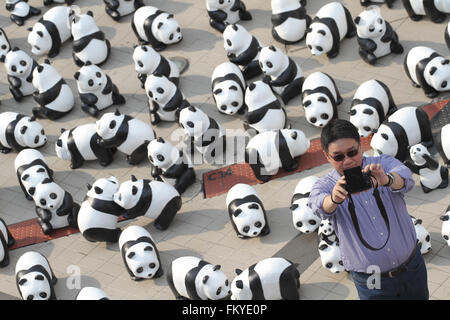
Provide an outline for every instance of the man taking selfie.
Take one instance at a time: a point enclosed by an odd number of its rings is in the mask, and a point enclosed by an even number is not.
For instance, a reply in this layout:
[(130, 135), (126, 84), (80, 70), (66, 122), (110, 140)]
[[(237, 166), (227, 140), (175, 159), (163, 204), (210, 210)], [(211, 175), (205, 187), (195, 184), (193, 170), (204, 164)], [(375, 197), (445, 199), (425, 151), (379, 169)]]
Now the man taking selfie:
[(330, 220), (339, 239), (342, 260), (345, 267), (351, 274), (361, 300), (380, 299), (429, 299), (426, 265), (417, 245), (415, 228), (405, 206), (404, 194), (413, 188), (415, 183), (410, 170), (398, 160), (391, 156), (369, 157), (363, 156), (358, 131), (348, 120), (334, 119), (323, 128), (321, 135), (321, 144), (328, 161), (334, 169), (314, 184), (308, 200), (312, 207), (321, 218)]

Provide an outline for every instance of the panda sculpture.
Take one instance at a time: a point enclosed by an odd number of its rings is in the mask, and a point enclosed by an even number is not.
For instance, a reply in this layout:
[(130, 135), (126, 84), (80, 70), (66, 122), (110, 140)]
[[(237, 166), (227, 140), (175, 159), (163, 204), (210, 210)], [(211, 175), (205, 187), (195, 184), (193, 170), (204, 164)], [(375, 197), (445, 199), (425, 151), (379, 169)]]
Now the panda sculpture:
[(48, 6), (54, 4), (54, 3), (59, 4), (66, 4), (68, 6), (72, 5), (75, 0), (43, 0), (43, 4), (46, 6)]
[(314, 72), (307, 77), (303, 83), (301, 95), (301, 99), (304, 110), (306, 120), (312, 125), (319, 128), (323, 127), (330, 121), (337, 118), (338, 116), (337, 106), (342, 103), (343, 100), (333, 78), (327, 74), (322, 72)]
[(199, 258), (192, 256), (183, 256), (172, 261), (167, 272), (167, 281), (172, 292), (177, 300), (224, 300), (230, 297), (230, 287), (229, 282), (226, 276), (220, 269), (220, 265), (213, 265)]
[(450, 20), (449, 23), (448, 23), (446, 28), (445, 29), (445, 36), (444, 34), (445, 43), (446, 43), (449, 50), (450, 50)]
[(391, 155), (401, 161), (406, 160), (409, 154), (408, 147), (416, 144), (421, 143), (428, 148), (433, 145), (433, 139), (430, 122), (426, 113), (421, 108), (405, 106), (395, 112), (386, 120), (381, 124), (376, 133), (372, 137), (370, 145), (374, 151), (374, 155), (386, 154)]
[(163, 275), (163, 271), (158, 250), (153, 239), (147, 230), (140, 226), (128, 226), (121, 234), (119, 240), (119, 246), (124, 263), (127, 270), (130, 275), (132, 280), (137, 281), (148, 279), (156, 279)]
[(284, 44), (293, 44), (303, 40), (306, 35), (306, 31), (312, 21), (311, 17), (307, 15), (305, 7), (306, 5), (306, 0), (271, 0), (271, 5), (272, 13), (271, 17), (272, 27), (272, 35), (275, 40)]
[(134, 48), (133, 56), (133, 60), (135, 64), (135, 69), (138, 74), (138, 78), (141, 82), (141, 87), (145, 89), (145, 83), (147, 76), (156, 73), (166, 76), (171, 81), (176, 85), (180, 84), (179, 83), (180, 71), (177, 65), (169, 59), (167, 59), (161, 55), (150, 46), (146, 45), (137, 46), (137, 44)]
[(242, 26), (238, 24), (233, 24), (226, 27), (223, 33), (224, 43), (224, 47), (229, 61), (239, 66), (243, 74), (245, 81), (258, 76), (263, 72), (260, 68), (258, 59), (260, 50), (263, 46), (261, 42), (253, 36)]
[(0, 153), (8, 153), (14, 150), (18, 152), (26, 148), (38, 148), (44, 146), (48, 140), (42, 125), (37, 122), (34, 117), (31, 117), (13, 112), (4, 112), (0, 114)]
[(256, 178), (264, 182), (269, 181), (272, 176), (278, 173), (280, 167), (287, 171), (293, 171), (298, 168), (298, 163), (295, 158), (305, 153), (310, 148), (310, 142), (301, 130), (291, 129), (282, 129), (259, 133), (248, 142), (245, 153), (245, 162), (249, 164)]
[(71, 32), (73, 39), (73, 51), (72, 56), (77, 66), (81, 67), (89, 61), (95, 65), (100, 66), (106, 62), (110, 54), (111, 46), (109, 40), (105, 38), (104, 32), (99, 29), (94, 19), (92, 11), (87, 11), (87, 14), (75, 15), (72, 19), (71, 28)]
[(94, 287), (83, 287), (79, 292), (75, 300), (109, 300), (109, 298), (107, 294), (102, 290), (98, 288)]
[(329, 219), (324, 219), (326, 220), (321, 220), (320, 223), (318, 230), (318, 234), (319, 242), (324, 240), (327, 244), (331, 245), (334, 243), (339, 243), (339, 240), (337, 236), (334, 228)]
[(156, 134), (150, 125), (140, 120), (127, 115), (123, 115), (117, 110), (113, 113), (105, 113), (96, 123), (96, 130), (99, 137), (98, 144), (100, 147), (107, 148), (117, 148), (118, 150), (126, 155), (127, 162), (131, 165), (135, 165), (144, 160), (147, 156), (147, 146), (149, 142), (156, 138)]
[(361, 84), (356, 91), (351, 104), (351, 108), (349, 112), (350, 116), (350, 121), (358, 130), (361, 137), (366, 137), (376, 132), (380, 125), (389, 116), (397, 110), (396, 106), (389, 88), (381, 81), (372, 79)]
[(72, 36), (70, 26), (71, 19), (75, 12), (70, 7), (64, 6), (58, 6), (48, 10), (38, 22), (33, 27), (28, 29), (29, 32), (27, 40), (31, 47), (31, 51), (33, 54), (38, 56), (46, 54), (51, 58), (53, 58), (59, 54), (62, 44), (66, 42)]
[(251, 129), (258, 133), (285, 128), (287, 123), (287, 117), (286, 112), (277, 98), (273, 93), (269, 85), (263, 81), (259, 80), (252, 83), (247, 87), (245, 94), (245, 103), (248, 109), (244, 123), (244, 129), (247, 130)]
[(448, 246), (450, 246), (450, 205), (448, 208), (447, 206), (446, 212), (444, 215), (440, 216), (440, 219), (442, 222), (441, 234), (443, 238), (447, 243)]
[(446, 14), (450, 13), (450, 3), (446, 0), (402, 0), (404, 7), (407, 12), (409, 17), (414, 21), (422, 20), (423, 16), (427, 16), (435, 23), (439, 23), (443, 22), (446, 18)]
[(182, 39), (182, 35), (180, 26), (174, 18), (173, 14), (169, 14), (166, 12), (162, 11), (155, 7), (151, 6), (143, 6), (135, 11), (132, 21), (132, 28), (137, 38), (141, 44), (149, 44), (157, 51), (162, 51), (169, 45), (179, 43)]
[(366, 7), (373, 4), (381, 4), (386, 3), (388, 7), (388, 8), (392, 8), (395, 1), (396, 0), (360, 0), (360, 4), (363, 6), (367, 6)]
[(119, 189), (119, 181), (113, 176), (106, 178), (101, 178), (95, 181), (93, 185), (87, 185), (88, 191), (85, 199), (80, 208), (77, 220), (78, 226), (84, 238), (91, 242), (107, 242), (116, 243), (119, 239), (121, 233), (121, 229), (117, 227), (118, 219), (124, 212), (124, 209), (114, 202), (114, 195)]
[(428, 98), (435, 98), (441, 92), (450, 90), (450, 61), (437, 53), (434, 49), (422, 46), (418, 46), (411, 49), (405, 57), (404, 62), (404, 68), (407, 75), (412, 81), (413, 86), (419, 88), (420, 86)]
[(246, 88), (246, 83), (241, 70), (236, 64), (230, 62), (226, 62), (219, 65), (214, 69), (211, 80), (213, 97), (219, 112), (230, 115), (238, 114), (242, 114), (245, 112), (244, 95)]
[(149, 160), (152, 166), (152, 177), (160, 181), (162, 181), (171, 185), (178, 191), (180, 195), (184, 193), (189, 186), (196, 182), (195, 177), (196, 177), (194, 169), (188, 158), (181, 149), (180, 151), (170, 143), (159, 137), (149, 143), (147, 148)]
[(341, 257), (341, 253), (338, 242), (327, 243), (325, 240), (321, 240), (318, 247), (322, 265), (329, 271), (336, 274), (345, 271), (345, 267), (343, 266), (343, 262)]
[(138, 9), (144, 5), (143, 0), (104, 0), (106, 14), (107, 13), (113, 20), (118, 21), (123, 17), (133, 13)]
[(122, 183), (119, 189), (114, 195), (114, 201), (120, 206), (125, 209), (125, 217), (130, 218), (135, 218), (139, 216), (145, 216), (154, 220), (154, 226), (159, 230), (166, 230), (170, 225), (176, 214), (181, 209), (182, 201), (180, 195), (174, 187), (164, 182), (147, 180), (142, 179), (138, 180), (133, 174), (130, 180)]
[(77, 81), (77, 85), (80, 98), (83, 104), (81, 108), (85, 112), (93, 117), (97, 117), (99, 112), (113, 105), (120, 105), (125, 104), (125, 98), (120, 93), (116, 85), (112, 81), (110, 77), (100, 69), (97, 65), (93, 64), (89, 61), (87, 61), (84, 66), (79, 69), (74, 75), (74, 77)]
[(422, 255), (423, 255), (431, 251), (432, 249), (430, 233), (428, 231), (422, 224), (423, 221), (412, 216), (410, 216), (414, 225), (417, 239), (417, 246), (418, 246), (420, 250)]
[(11, 46), (8, 38), (6, 34), (2, 28), (0, 28), (0, 62), (4, 63), (6, 58), (7, 53), (11, 50)]
[(450, 124), (445, 124), (441, 129), (438, 133), (439, 134), (434, 135), (433, 137), (435, 141), (435, 145), (445, 165), (449, 168), (450, 168), (450, 140), (449, 142), (450, 134)]
[(447, 188), (449, 181), (449, 168), (440, 165), (439, 162), (434, 159), (426, 147), (419, 143), (409, 147), (409, 151), (411, 160), (406, 160), (405, 164), (411, 171), (420, 176), (420, 184), (424, 193), (428, 193), (437, 188), (443, 189)]
[(281, 97), (284, 104), (286, 104), (295, 97), (301, 94), (302, 86), (304, 79), (303, 73), (298, 64), (294, 62), (294, 60), (283, 53), (280, 49), (272, 46), (262, 48), (258, 59), (259, 61), (260, 67), (271, 88), (275, 92)]
[(290, 210), (292, 211), (292, 218), (293, 224), (296, 229), (302, 233), (308, 234), (314, 232), (318, 227), (321, 220), (318, 216), (315, 215), (309, 204), (308, 199), (313, 186), (319, 178), (315, 176), (307, 176), (299, 181), (297, 184), (292, 197), (291, 202)]
[(145, 85), (145, 90), (148, 98), (150, 117), (150, 121), (153, 126), (163, 121), (169, 121), (173, 122), (178, 120), (178, 116), (181, 109), (190, 106), (184, 95), (178, 87), (165, 76), (157, 73), (153, 73), (146, 78)]
[(252, 238), (259, 236), (264, 236), (270, 233), (270, 230), (264, 206), (259, 196), (254, 188), (247, 184), (242, 184), (240, 183), (233, 186), (227, 193), (226, 202), (231, 222), (233, 227), (236, 232), (238, 237), (243, 239)]
[(20, 256), (15, 267), (15, 272), (16, 284), (21, 297), (24, 300), (56, 300), (54, 286), (57, 282), (57, 280), (46, 257), (37, 251), (28, 251)]
[(317, 13), (312, 23), (307, 30), (306, 45), (314, 56), (319, 56), (326, 53), (329, 58), (334, 58), (339, 54), (340, 42), (344, 37), (351, 38), (356, 35), (356, 28), (351, 15), (347, 8), (339, 2), (332, 2), (323, 6)]
[(3, 268), (8, 266), (10, 261), (8, 248), (14, 245), (15, 241), (15, 240), (8, 229), (6, 222), (1, 218), (0, 219), (0, 268)]
[(375, 6), (370, 6), (356, 17), (354, 21), (357, 29), (357, 39), (359, 46), (359, 54), (362, 59), (369, 64), (374, 65), (379, 58), (389, 55), (391, 53), (402, 54), (404, 50), (402, 45), (400, 44), (398, 36), (389, 23), (381, 16), (379, 7)]
[(113, 155), (116, 149), (112, 148), (106, 148), (99, 145), (99, 136), (96, 131), (96, 127), (95, 123), (91, 123), (87, 124), (81, 125), (69, 130), (61, 129), (61, 134), (57, 140), (55, 145), (55, 149), (57, 157), (63, 160), (70, 161), (70, 169), (76, 169), (80, 167), (84, 164), (84, 161), (90, 161), (98, 159), (101, 166), (108, 166), (113, 160)]
[(240, 0), (230, 0), (226, 1), (222, 0), (206, 0), (206, 7), (208, 14), (210, 18), (209, 22), (212, 27), (222, 33), (223, 33), (227, 25), (231, 24), (235, 24), (241, 20), (248, 21), (252, 19), (251, 14), (247, 10), (245, 4)]
[(10, 12), (10, 17), (11, 21), (15, 23), (19, 26), (23, 25), (27, 19), (41, 14), (41, 10), (29, 5), (27, 0), (6, 0), (6, 10)]
[(7, 53), (4, 64), (8, 77), (9, 89), (15, 101), (20, 102), (23, 97), (30, 95), (34, 93), (35, 89), (32, 83), (33, 71), (37, 66), (37, 62), (32, 59), (28, 54), (16, 47), (15, 47)]
[(231, 284), (231, 300), (299, 300), (300, 274), (297, 269), (297, 265), (286, 259), (281, 257), (273, 257), (262, 260), (243, 271), (236, 268), (236, 275)]

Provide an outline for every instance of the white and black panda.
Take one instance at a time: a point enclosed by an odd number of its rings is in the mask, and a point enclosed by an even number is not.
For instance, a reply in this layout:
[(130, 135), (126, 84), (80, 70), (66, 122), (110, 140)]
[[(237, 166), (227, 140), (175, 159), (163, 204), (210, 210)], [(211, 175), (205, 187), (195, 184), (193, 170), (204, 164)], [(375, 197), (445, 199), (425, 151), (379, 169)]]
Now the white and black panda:
[(172, 261), (167, 272), (167, 281), (172, 292), (177, 300), (224, 300), (230, 297), (230, 288), (229, 281), (224, 273), (220, 269), (221, 265), (213, 265), (199, 258), (192, 256), (183, 256)]
[(277, 97), (273, 93), (268, 83), (260, 80), (250, 83), (250, 84), (245, 91), (245, 103), (247, 107), (247, 112), (245, 116), (244, 127), (245, 130), (253, 129), (257, 133), (273, 130), (282, 129), (286, 128), (287, 120), (286, 111), (285, 111)]
[(245, 112), (244, 95), (246, 88), (246, 83), (241, 70), (236, 64), (229, 62), (224, 62), (216, 67), (213, 72), (211, 81), (213, 97), (219, 112), (230, 115), (233, 115), (237, 113), (242, 114)]
[(378, 59), (391, 53), (402, 54), (404, 50), (402, 45), (400, 44), (398, 36), (389, 23), (381, 16), (379, 6), (370, 6), (356, 17), (354, 21), (357, 29), (357, 39), (359, 46), (359, 54), (362, 59), (369, 64), (374, 65)]
[(104, 0), (106, 13), (113, 19), (116, 21), (120, 21), (121, 18), (134, 12), (141, 7), (145, 5), (142, 0)]
[(14, 245), (15, 241), (15, 240), (8, 229), (6, 222), (1, 218), (0, 219), (0, 268), (8, 267), (9, 263), (9, 252), (8, 248)]
[(395, 1), (396, 0), (360, 0), (360, 4), (363, 6), (367, 6), (366, 7), (373, 4), (379, 4), (386, 3), (388, 7), (388, 8), (392, 8)]
[(77, 81), (77, 85), (80, 98), (83, 104), (81, 108), (83, 111), (92, 116), (97, 117), (99, 112), (113, 105), (121, 105), (125, 103), (125, 98), (120, 93), (116, 85), (112, 81), (110, 77), (99, 67), (88, 60), (74, 75), (74, 77)]
[(342, 103), (343, 100), (333, 78), (327, 74), (322, 72), (314, 72), (307, 77), (303, 83), (301, 98), (306, 120), (312, 125), (320, 128), (325, 126), (330, 121), (338, 117), (337, 106)]
[(413, 21), (417, 21), (421, 20), (425, 16), (429, 16), (430, 20), (435, 23), (439, 23), (443, 22), (446, 18), (446, 14), (450, 12), (450, 3), (446, 0), (402, 0), (404, 7), (407, 12), (409, 16)]
[(206, 7), (208, 14), (210, 18), (209, 22), (211, 26), (220, 32), (223, 33), (227, 25), (231, 24), (235, 24), (241, 20), (248, 21), (252, 19), (250, 12), (248, 12), (244, 3), (240, 0), (230, 0), (226, 1), (222, 0), (206, 0)]
[(344, 37), (349, 38), (356, 36), (356, 28), (351, 15), (347, 8), (341, 2), (332, 2), (323, 6), (317, 13), (312, 23), (307, 30), (306, 43), (311, 52), (315, 56), (319, 56), (326, 53), (329, 58), (334, 58), (339, 54), (340, 42)]
[(271, 7), (272, 11), (271, 20), (273, 26), (272, 29), (272, 34), (274, 39), (284, 44), (293, 44), (302, 40), (306, 35), (306, 31), (312, 20), (310, 16), (306, 14), (306, 0), (271, 0)]
[(57, 280), (46, 257), (37, 251), (28, 251), (20, 256), (16, 264), (15, 271), (17, 288), (23, 300), (56, 300), (54, 286), (57, 282)]
[(445, 124), (437, 134), (433, 136), (436, 148), (438, 151), (445, 165), (450, 168), (450, 142), (449, 137), (450, 139), (450, 124)]
[(450, 246), (450, 206), (448, 206), (444, 215), (440, 216), (440, 220), (444, 222), (442, 222), (441, 234), (443, 238), (447, 243), (448, 246)]
[(190, 105), (179, 88), (165, 76), (157, 73), (153, 73), (146, 78), (145, 85), (145, 89), (149, 102), (150, 121), (152, 125), (156, 125), (161, 121), (177, 121), (180, 110)]
[(195, 183), (195, 172), (193, 167), (188, 158), (181, 149), (180, 151), (170, 143), (159, 137), (149, 143), (147, 148), (149, 160), (152, 166), (152, 177), (171, 185), (178, 191), (180, 195), (184, 193), (189, 186)]
[(39, 106), (33, 108), (32, 111), (33, 115), (37, 118), (47, 118), (53, 120), (58, 119), (68, 114), (73, 108), (75, 101), (71, 88), (67, 85), (66, 81), (61, 77), (54, 67), (50, 65), (50, 61), (46, 59), (44, 63), (39, 65), (34, 70), (32, 84), (38, 90), (34, 92), (33, 97)]
[(411, 160), (406, 160), (405, 164), (411, 171), (420, 176), (420, 183), (424, 193), (428, 193), (437, 188), (443, 189), (447, 188), (449, 181), (449, 168), (440, 165), (439, 162), (434, 159), (426, 147), (419, 143), (409, 147), (409, 151)]
[(167, 59), (161, 55), (150, 46), (146, 45), (134, 45), (133, 60), (135, 64), (135, 69), (138, 74), (138, 78), (141, 82), (141, 87), (145, 89), (145, 82), (149, 74), (157, 73), (165, 76), (176, 85), (180, 84), (179, 83), (180, 71), (177, 65), (169, 59)]
[(38, 148), (44, 146), (48, 140), (42, 125), (37, 122), (34, 117), (31, 117), (13, 112), (4, 112), (0, 114), (0, 153), (8, 153), (13, 150), (18, 151), (27, 148)]
[(72, 18), (71, 28), (71, 32), (73, 39), (73, 51), (72, 55), (75, 62), (78, 67), (81, 67), (89, 61), (93, 64), (99, 66), (106, 62), (110, 54), (111, 46), (109, 40), (105, 38), (105, 34), (99, 28), (94, 20), (92, 11), (88, 11), (86, 14), (76, 15)]
[(148, 279), (155, 279), (161, 277), (163, 273), (159, 252), (153, 239), (147, 230), (140, 226), (128, 226), (121, 234), (119, 240), (119, 248), (126, 268), (131, 277), (132, 280), (137, 281)]
[(11, 50), (11, 46), (8, 38), (6, 34), (2, 28), (0, 28), (0, 62), (4, 63), (6, 58), (6, 54)]
[(293, 196), (292, 196), (290, 209), (292, 212), (292, 218), (293, 224), (296, 229), (302, 233), (308, 234), (314, 232), (319, 226), (321, 219), (315, 215), (313, 210), (308, 202), (309, 196), (313, 186), (319, 178), (315, 176), (308, 176), (301, 179), (296, 186)]
[(445, 29), (445, 33), (444, 38), (448, 48), (450, 51), (450, 20), (449, 23), (448, 23), (446, 28)]
[(77, 219), (78, 227), (84, 238), (91, 242), (109, 242), (114, 243), (118, 241), (121, 233), (121, 229), (117, 227), (118, 219), (124, 212), (124, 209), (114, 202), (114, 195), (119, 189), (120, 185), (118, 180), (113, 176), (106, 178), (102, 178), (95, 181), (93, 185), (87, 185), (88, 191), (85, 199), (80, 208)]
[(127, 115), (123, 115), (117, 110), (113, 113), (105, 113), (96, 123), (96, 131), (99, 136), (98, 145), (105, 148), (116, 148), (121, 152), (127, 155), (127, 160), (130, 165), (135, 165), (144, 160), (147, 156), (147, 144), (157, 137), (152, 127), (146, 123), (140, 120)]
[(287, 259), (280, 257), (273, 257), (262, 260), (243, 271), (236, 268), (236, 275), (231, 284), (231, 300), (299, 300), (300, 276), (297, 266)]
[(238, 237), (243, 239), (248, 238), (253, 238), (259, 236), (264, 236), (270, 233), (266, 212), (263, 204), (255, 189), (247, 184), (240, 183), (233, 186), (227, 193), (226, 202), (230, 219), (234, 229), (236, 232)]
[(282, 99), (285, 105), (286, 104), (295, 97), (301, 94), (304, 78), (302, 70), (296, 62), (281, 51), (280, 49), (273, 46), (261, 48), (259, 56), (259, 61), (260, 67), (273, 91), (277, 93)]
[(53, 171), (48, 166), (42, 153), (34, 149), (26, 148), (18, 153), (15, 159), (14, 165), (18, 180), (25, 197), (29, 200), (33, 199), (32, 195), (37, 185), (43, 181), (48, 178), (52, 179), (53, 175)]
[(260, 50), (263, 46), (261, 42), (253, 36), (242, 26), (238, 24), (234, 24), (226, 27), (223, 33), (224, 43), (224, 47), (229, 61), (239, 66), (242, 71), (245, 81), (258, 76), (263, 72), (260, 68), (258, 59)]
[(27, 0), (6, 0), (6, 10), (10, 12), (10, 19), (19, 26), (23, 25), (27, 19), (41, 14), (41, 10), (29, 5)]
[(388, 116), (398, 110), (388, 87), (381, 81), (372, 79), (361, 84), (356, 91), (351, 104), (351, 108), (349, 112), (350, 116), (350, 121), (358, 130), (361, 137), (366, 137), (375, 132)]
[(83, 287), (79, 292), (75, 300), (109, 300), (109, 298), (107, 294), (102, 290), (98, 288), (94, 287)]
[(431, 241), (431, 237), (429, 232), (422, 224), (423, 221), (421, 219), (417, 219), (414, 217), (410, 215), (411, 218), (414, 225), (417, 239), (417, 246), (418, 246), (420, 250), (422, 255), (423, 255), (431, 251), (432, 249)]
[(32, 27), (27, 30), (30, 31), (27, 41), (31, 46), (31, 52), (35, 55), (42, 55), (47, 54), (50, 59), (58, 55), (62, 44), (71, 38), (70, 20), (74, 12), (70, 7), (64, 6), (58, 6), (48, 10), (38, 22)]
[(144, 6), (135, 11), (132, 21), (132, 28), (138, 40), (142, 43), (151, 45), (157, 52), (165, 49), (167, 45), (179, 43), (182, 39), (182, 35), (180, 26), (174, 18), (173, 14), (169, 14), (166, 12), (162, 11), (155, 7), (149, 6)]
[(158, 181), (142, 179), (138, 180), (133, 174), (130, 180), (121, 184), (119, 189), (114, 195), (114, 201), (120, 206), (125, 209), (125, 217), (130, 218), (135, 218), (139, 216), (145, 216), (154, 219), (154, 226), (159, 230), (166, 230), (173, 220), (176, 214), (181, 209), (182, 201), (180, 195), (174, 187), (166, 183)]
[(248, 142), (245, 153), (245, 162), (249, 164), (256, 178), (264, 182), (269, 181), (272, 176), (278, 173), (280, 167), (287, 171), (294, 171), (298, 166), (298, 162), (295, 158), (305, 153), (310, 148), (310, 141), (301, 130), (293, 129), (282, 129), (259, 133)]
[(56, 155), (63, 160), (70, 161), (70, 169), (76, 169), (82, 166), (85, 161), (97, 160), (98, 158), (101, 166), (108, 166), (113, 160), (113, 155), (116, 149), (112, 148), (107, 148), (100, 146), (98, 142), (99, 136), (96, 131), (96, 127), (95, 123), (91, 123), (78, 126), (70, 130), (61, 129), (61, 134), (57, 140), (55, 146)]
[(450, 90), (450, 61), (437, 53), (434, 49), (422, 46), (418, 46), (411, 49), (405, 57), (404, 62), (404, 68), (407, 75), (412, 81), (413, 87), (421, 87), (425, 94), (429, 98), (434, 98), (441, 92)]
[(33, 70), (37, 67), (37, 62), (32, 59), (28, 54), (16, 47), (15, 47), (6, 54), (4, 65), (8, 76), (9, 89), (11, 93), (16, 101), (20, 102), (23, 97), (30, 95), (34, 93), (35, 89), (32, 83)]
[(318, 247), (321, 260), (322, 266), (332, 273), (339, 273), (345, 271), (345, 268), (342, 261), (340, 248), (338, 242), (333, 242), (329, 243), (325, 240), (321, 240)]
[(339, 243), (339, 240), (337, 236), (334, 228), (329, 219), (324, 219), (326, 220), (321, 220), (318, 231), (318, 235), (319, 241), (325, 241), (328, 245), (332, 245), (334, 243)]

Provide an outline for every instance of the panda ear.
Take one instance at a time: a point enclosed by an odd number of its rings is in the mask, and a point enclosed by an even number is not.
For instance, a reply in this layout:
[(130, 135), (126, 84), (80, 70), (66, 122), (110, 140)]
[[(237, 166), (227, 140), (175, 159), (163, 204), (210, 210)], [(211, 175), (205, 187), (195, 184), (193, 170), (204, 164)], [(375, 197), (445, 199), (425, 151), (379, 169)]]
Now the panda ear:
[(326, 244), (321, 244), (323, 245), (319, 246), (319, 250), (321, 250), (321, 251), (326, 249), (327, 247), (328, 249), (328, 245)]
[(433, 66), (430, 70), (430, 75), (432, 75), (437, 71), (437, 67)]
[(13, 52), (21, 50), (17, 47), (17, 46), (12, 49)]
[(38, 36), (42, 38), (44, 36), (42, 31), (37, 31)]
[(372, 128), (372, 133), (374, 134), (378, 132), (378, 129), (374, 128), (373, 130)]
[(131, 175), (131, 180), (132, 182), (136, 182), (137, 180), (137, 178), (133, 175)]
[(233, 24), (232, 27), (234, 31), (238, 31), (238, 26), (235, 24)]
[(162, 137), (158, 137), (157, 140), (157, 142), (161, 143), (165, 143), (165, 141)]
[(31, 187), (28, 189), (28, 193), (33, 196), (35, 192), (35, 187)]
[(27, 28), (27, 31), (31, 32), (33, 29), (34, 28), (31, 27)]
[(252, 83), (248, 86), (248, 88), (251, 92), (252, 91), (256, 88), (256, 84), (254, 82)]
[(414, 225), (418, 225), (422, 224), (423, 220), (422, 222), (422, 219), (416, 219), (414, 223)]
[(32, 122), (36, 120), (35, 116), (33, 116), (29, 118), (29, 122)]
[(132, 186), (132, 195), (136, 195), (138, 191), (138, 188), (136, 186)]
[(116, 108), (114, 115), (116, 116), (120, 116), (121, 115), (119, 110)]
[(351, 116), (353, 116), (358, 112), (354, 109), (350, 109), (352, 110), (348, 111), (348, 114)]
[(169, 14), (167, 17), (167, 19), (173, 19), (174, 17), (174, 15), (173, 14)]
[(268, 47), (270, 48), (269, 49), (274, 52), (276, 52), (276, 48), (272, 45)]
[(42, 65), (38, 65), (37, 68), (37, 69), (40, 74), (43, 70), (44, 68)]
[(360, 20), (361, 20), (360, 16), (357, 16), (354, 20), (355, 24), (359, 25)]
[(85, 66), (89, 66), (92, 65), (92, 62), (88, 60), (87, 62), (86, 60)]
[(135, 49), (139, 46), (137, 44), (133, 44), (133, 49)]
[(163, 26), (163, 22), (159, 22), (158, 27), (157, 25), (157, 29), (159, 29)]
[(222, 265), (216, 265), (213, 267), (213, 271), (215, 271), (220, 270), (221, 266)]
[(74, 75), (74, 77), (77, 81), (79, 78), (80, 74), (81, 73), (77, 71)]
[(449, 216), (448, 215), (444, 215), (440, 217), (440, 220), (443, 221), (448, 221), (449, 220)]
[(87, 189), (90, 190), (92, 187), (92, 185), (88, 183), (89, 184), (86, 184)]
[(235, 273), (238, 275), (240, 275), (242, 272), (242, 270), (240, 269), (235, 269)]
[(324, 37), (326, 34), (327, 33), (323, 30), (318, 30), (318, 33), (323, 35)]
[(19, 282), (18, 284), (21, 286), (24, 285), (27, 281), (27, 279), (26, 278), (22, 278)]
[(223, 92), (223, 90), (219, 88), (219, 89), (216, 90), (212, 93), (215, 95), (219, 94)]
[(148, 48), (144, 45), (142, 45), (141, 48), (144, 52), (148, 52)]
[(89, 12), (88, 10), (86, 14), (92, 17), (94, 17), (94, 15), (92, 11), (90, 9)]
[(298, 204), (293, 204), (292, 206), (291, 204), (290, 210), (292, 211), (296, 210), (299, 206)]
[(306, 33), (308, 33), (312, 32), (312, 28), (307, 28), (306, 31)]
[(135, 256), (135, 252), (130, 252), (129, 254), (128, 252), (127, 258), (131, 259)]
[(25, 134), (26, 130), (27, 132), (28, 127), (27, 126), (23, 126), (20, 130), (20, 131), (21, 134)]
[(206, 274), (203, 278), (202, 283), (205, 284), (206, 284), (207, 280), (208, 282), (209, 276), (207, 275)]
[(188, 110), (192, 112), (196, 112), (197, 111), (195, 107), (194, 106), (190, 106), (189, 105)]
[(363, 110), (364, 115), (365, 114), (372, 115), (374, 113), (372, 109), (367, 108)]
[(297, 139), (297, 132), (295, 131), (291, 133), (291, 138), (295, 140)]
[(238, 209), (233, 212), (233, 216), (235, 217), (239, 216), (240, 213), (241, 215), (242, 211), (241, 209)]
[(58, 139), (56, 143), (57, 146), (61, 148), (62, 146), (62, 140), (60, 139)]
[(241, 280), (237, 280), (235, 284), (237, 288), (242, 289), (243, 289), (243, 281)]
[(60, 131), (61, 134), (65, 132), (67, 130), (65, 128), (61, 128)]
[(263, 77), (262, 81), (266, 84), (270, 84), (271, 78), (271, 77), (267, 75)]
[(45, 59), (44, 62), (45, 64), (49, 64), (50, 66), (51, 63), (49, 59)]

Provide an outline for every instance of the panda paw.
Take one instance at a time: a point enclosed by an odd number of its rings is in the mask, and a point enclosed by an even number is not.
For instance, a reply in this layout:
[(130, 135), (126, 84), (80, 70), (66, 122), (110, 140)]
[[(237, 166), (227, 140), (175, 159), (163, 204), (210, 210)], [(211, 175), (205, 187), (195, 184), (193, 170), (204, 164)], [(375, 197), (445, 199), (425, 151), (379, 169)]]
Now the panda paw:
[(11, 148), (3, 147), (1, 147), (0, 150), (1, 153), (6, 154), (11, 152), (12, 150)]
[(96, 107), (87, 105), (82, 105), (81, 108), (84, 112), (96, 118), (97, 118), (99, 111)]
[(18, 26), (22, 26), (24, 23), (24, 19), (15, 15), (10, 15), (10, 17), (11, 21), (18, 25)]
[(432, 91), (432, 92), (425, 93), (425, 95), (429, 98), (434, 98), (438, 96), (440, 94), (436, 91)]

